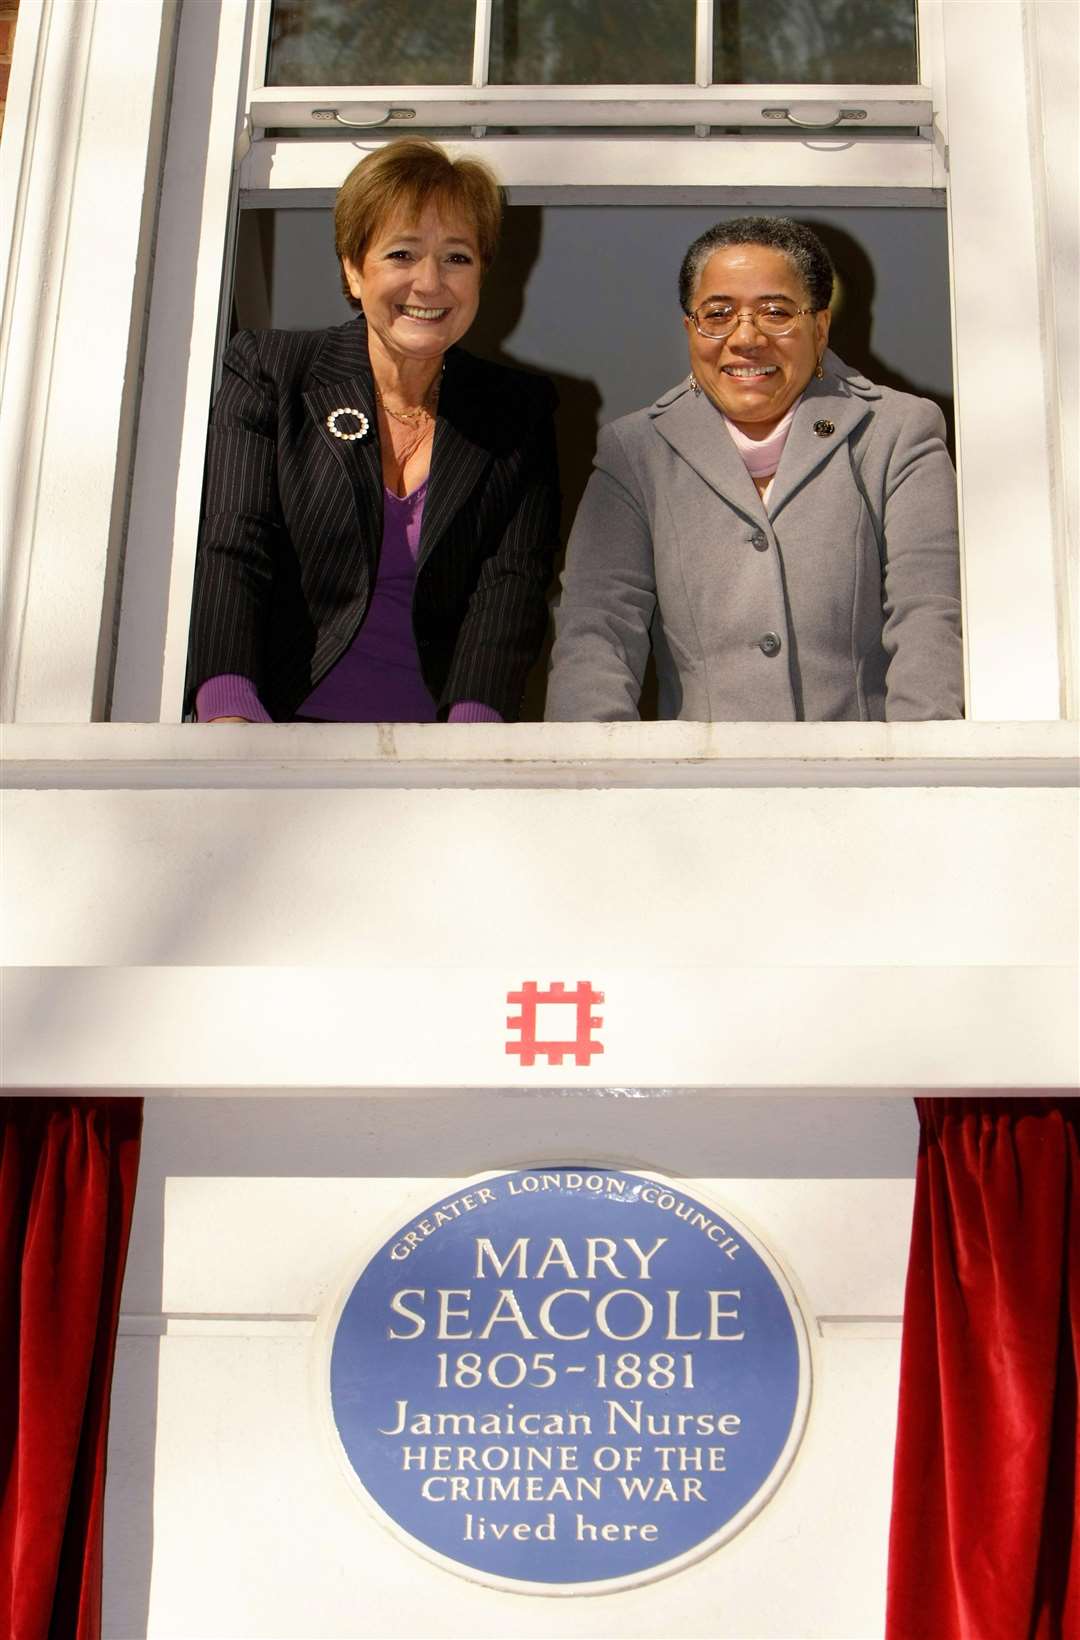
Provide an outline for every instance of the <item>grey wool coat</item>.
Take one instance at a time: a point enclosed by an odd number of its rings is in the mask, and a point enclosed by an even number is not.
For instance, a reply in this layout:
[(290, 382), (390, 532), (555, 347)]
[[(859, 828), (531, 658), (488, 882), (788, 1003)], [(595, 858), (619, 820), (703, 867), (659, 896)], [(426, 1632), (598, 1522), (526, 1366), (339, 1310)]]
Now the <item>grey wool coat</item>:
[(546, 709), (551, 721), (635, 719), (651, 638), (656, 651), (661, 717), (702, 721), (919, 720), (964, 716), (955, 476), (944, 443), (944, 418), (931, 402), (874, 384), (827, 352), (824, 380), (812, 379), (798, 405), (767, 504), (761, 500), (717, 409), (683, 382), (650, 405), (605, 427), (568, 546)]

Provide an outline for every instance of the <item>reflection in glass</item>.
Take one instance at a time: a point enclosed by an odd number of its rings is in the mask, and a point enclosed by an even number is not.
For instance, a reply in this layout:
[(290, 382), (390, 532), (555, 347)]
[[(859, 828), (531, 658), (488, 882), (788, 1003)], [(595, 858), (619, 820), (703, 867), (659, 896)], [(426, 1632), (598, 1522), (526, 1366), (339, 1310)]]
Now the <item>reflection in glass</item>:
[[(474, 0), (273, 0), (267, 79), (268, 85), (468, 85), (471, 79), (475, 13)], [(493, 0), (489, 81), (495, 85), (688, 84), (694, 83), (695, 0)], [(715, 0), (713, 70), (715, 84), (799, 83), (917, 83), (916, 0)]]
[(266, 84), (271, 85), (423, 85), (468, 84), (471, 78), (475, 9), (472, 0), (351, 0), (273, 0)]
[(909, 84), (918, 82), (915, 0), (715, 0), (713, 77), (716, 83)]
[(494, 84), (678, 84), (694, 82), (694, 0), (493, 0), (489, 81)]

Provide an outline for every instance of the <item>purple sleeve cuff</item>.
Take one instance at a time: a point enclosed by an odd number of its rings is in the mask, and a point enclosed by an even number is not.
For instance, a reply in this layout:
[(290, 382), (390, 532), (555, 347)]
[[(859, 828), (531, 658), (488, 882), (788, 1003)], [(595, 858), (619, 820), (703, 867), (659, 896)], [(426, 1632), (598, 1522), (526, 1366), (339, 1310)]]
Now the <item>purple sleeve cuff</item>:
[(450, 708), (447, 721), (451, 723), (501, 723), (505, 720), (496, 710), (476, 701), (467, 700), (457, 702)]
[(254, 684), (249, 678), (234, 674), (223, 674), (208, 679), (199, 688), (196, 695), (196, 720), (201, 723), (220, 717), (240, 717), (252, 722), (267, 723), (273, 721), (260, 701)]

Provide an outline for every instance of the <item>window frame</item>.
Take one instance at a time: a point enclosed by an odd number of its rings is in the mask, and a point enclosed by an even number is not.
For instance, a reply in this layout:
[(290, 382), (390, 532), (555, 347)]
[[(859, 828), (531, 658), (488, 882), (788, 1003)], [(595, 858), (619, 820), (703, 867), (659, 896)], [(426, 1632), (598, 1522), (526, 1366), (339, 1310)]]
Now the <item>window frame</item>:
[[(1055, 719), (1063, 710), (1059, 639), (1063, 593), (1056, 584), (1049, 433), (1040, 383), (1010, 380), (1010, 356), (1040, 357), (1043, 343), (1037, 237), (1033, 219), (1022, 0), (960, 6), (952, 0), (919, 0), (920, 77), (933, 89), (933, 121), (905, 134), (753, 132), (722, 138), (726, 183), (716, 187), (717, 138), (635, 134), (506, 136), (465, 134), (447, 140), (489, 159), (505, 181), (511, 202), (711, 198), (724, 205), (766, 197), (772, 209), (835, 203), (937, 203), (943, 190), (948, 207), (969, 717), (1005, 721)], [(399, 133), (374, 129), (336, 140), (300, 141), (263, 136), (251, 120), (270, 0), (248, 0), (245, 7), (224, 7), (214, 41), (214, 91), (209, 136), (186, 113), (183, 94), (186, 57), (206, 56), (196, 8), (184, 8), (161, 210), (164, 231), (200, 210), (196, 244), (172, 261), (159, 255), (153, 292), (111, 715), (176, 721), (181, 707), (207, 413), (227, 320), (233, 244), (239, 210), (247, 204), (310, 204), (333, 189), (360, 154)], [(1005, 378), (1019, 400), (1018, 473), (1005, 498), (1000, 487), (1000, 382)], [(1003, 337), (985, 272), (1004, 256), (1022, 315)], [(147, 568), (151, 544), (163, 538), (173, 541), (167, 586)], [(192, 199), (191, 154), (205, 151), (201, 200)], [(168, 437), (157, 438), (156, 406), (173, 404)], [(179, 302), (192, 317), (181, 337), (168, 332)], [(183, 388), (179, 428), (174, 402)], [(1033, 537), (1047, 550), (1031, 554)]]
[[(493, 84), (489, 79), (493, 0), (475, 0), (471, 79), (446, 86), (272, 86), (265, 80), (274, 0), (255, 0), (248, 77), (248, 110), (252, 128), (316, 128), (332, 121), (331, 113), (400, 134), (424, 124), (423, 114), (434, 115), (426, 124), (459, 126), (481, 136), (486, 125), (649, 126), (688, 125), (704, 136), (712, 126), (855, 128), (929, 125), (932, 117), (930, 90), (921, 84), (734, 84), (712, 80), (715, 0), (695, 0), (694, 82), (682, 84)], [(916, 53), (919, 49), (918, 0), (914, 0), (916, 15)], [(477, 117), (499, 112), (500, 121)]]

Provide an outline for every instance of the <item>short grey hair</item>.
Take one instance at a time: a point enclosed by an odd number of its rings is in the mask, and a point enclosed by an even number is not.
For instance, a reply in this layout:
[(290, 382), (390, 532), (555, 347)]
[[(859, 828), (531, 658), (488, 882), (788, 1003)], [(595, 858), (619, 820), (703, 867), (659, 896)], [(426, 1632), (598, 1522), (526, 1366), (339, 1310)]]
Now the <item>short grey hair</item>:
[(692, 298), (705, 265), (716, 251), (732, 246), (759, 245), (781, 252), (788, 258), (807, 290), (811, 306), (816, 310), (828, 308), (832, 295), (835, 274), (831, 258), (818, 236), (806, 225), (785, 217), (749, 216), (718, 223), (701, 234), (689, 247), (683, 259), (679, 274), (679, 302), (684, 313), (690, 313)]

